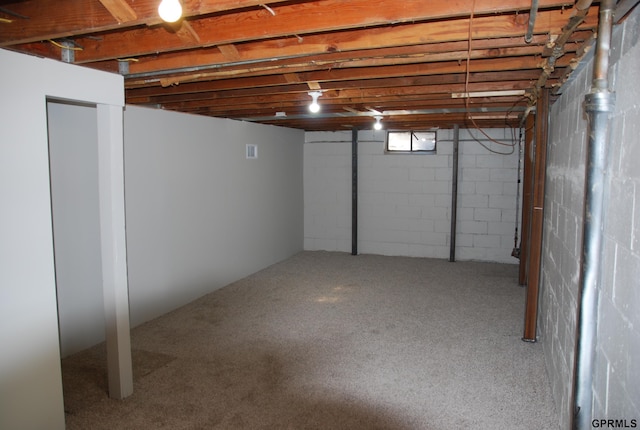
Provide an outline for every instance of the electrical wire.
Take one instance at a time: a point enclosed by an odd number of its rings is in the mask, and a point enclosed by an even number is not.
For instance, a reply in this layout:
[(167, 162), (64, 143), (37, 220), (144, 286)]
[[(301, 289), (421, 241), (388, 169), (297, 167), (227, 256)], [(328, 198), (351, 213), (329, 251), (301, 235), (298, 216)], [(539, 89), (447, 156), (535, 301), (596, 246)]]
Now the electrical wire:
[(276, 15), (275, 11), (270, 7), (265, 4), (260, 4), (259, 6), (263, 7), (265, 9), (274, 16)]
[(62, 49), (66, 49), (76, 51), (81, 51), (84, 49), (80, 47), (77, 47), (65, 46), (53, 40), (49, 39), (48, 42), (49, 42), (55, 46), (56, 46)]
[[(472, 31), (473, 22), (475, 11), (476, 0), (473, 0), (469, 21), (468, 30), (468, 49), (466, 61), (465, 86), (465, 92), (467, 96), (465, 99), (465, 108), (467, 111), (467, 115), (475, 128), (491, 142), (500, 145), (512, 148), (509, 152), (496, 151), (483, 142), (472, 135), (472, 138), (479, 144), (490, 152), (501, 155), (510, 155), (514, 153), (516, 144), (515, 133), (512, 127), (512, 142), (508, 143), (499, 141), (491, 137), (480, 127), (478, 125), (475, 120), (470, 114), (470, 97), (468, 97), (469, 91), (470, 70), (470, 66), (472, 50), (472, 42), (473, 38)], [(505, 122), (510, 112), (510, 111), (505, 114)]]

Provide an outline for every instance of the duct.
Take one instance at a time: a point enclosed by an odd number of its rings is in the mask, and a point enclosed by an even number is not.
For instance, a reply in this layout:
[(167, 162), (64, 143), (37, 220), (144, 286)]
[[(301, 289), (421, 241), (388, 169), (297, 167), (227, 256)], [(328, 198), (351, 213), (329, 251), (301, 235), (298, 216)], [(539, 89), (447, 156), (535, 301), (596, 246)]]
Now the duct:
[(531, 4), (532, 3), (529, 17), (528, 28), (524, 39), (525, 43), (530, 44), (533, 39), (533, 33), (536, 19), (538, 10), (538, 0), (532, 0)]
[(608, 88), (608, 75), (610, 47), (615, 0), (603, 0), (600, 4), (598, 31), (591, 92), (585, 96), (585, 108), (589, 123), (585, 179), (585, 201), (583, 217), (583, 238), (578, 299), (575, 359), (574, 364), (572, 429), (577, 430), (591, 429), (593, 394), (593, 379), (597, 330), (598, 284), (601, 276), (599, 268), (602, 249), (602, 234), (605, 175), (609, 134), (609, 117), (614, 108), (615, 96)]

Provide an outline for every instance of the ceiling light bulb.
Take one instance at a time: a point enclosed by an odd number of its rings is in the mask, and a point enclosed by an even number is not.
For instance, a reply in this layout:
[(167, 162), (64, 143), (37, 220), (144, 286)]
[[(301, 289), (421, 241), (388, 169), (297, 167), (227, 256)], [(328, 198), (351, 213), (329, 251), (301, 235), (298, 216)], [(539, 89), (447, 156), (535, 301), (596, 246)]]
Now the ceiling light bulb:
[(179, 0), (162, 0), (158, 8), (158, 12), (161, 18), (166, 22), (173, 23), (180, 19), (182, 15), (182, 7)]
[(377, 130), (381, 130), (382, 128), (381, 119), (382, 121), (382, 116), (376, 116), (374, 117), (376, 121), (374, 124), (374, 129)]
[(318, 101), (315, 101), (310, 104), (309, 109), (312, 113), (316, 113), (320, 111), (320, 105), (316, 102)]
[(312, 102), (309, 106), (309, 108), (310, 112), (315, 113), (319, 112), (320, 110), (320, 106), (317, 101), (318, 99), (322, 94), (322, 92), (318, 91), (312, 91), (314, 92), (310, 92), (307, 94), (313, 98)]

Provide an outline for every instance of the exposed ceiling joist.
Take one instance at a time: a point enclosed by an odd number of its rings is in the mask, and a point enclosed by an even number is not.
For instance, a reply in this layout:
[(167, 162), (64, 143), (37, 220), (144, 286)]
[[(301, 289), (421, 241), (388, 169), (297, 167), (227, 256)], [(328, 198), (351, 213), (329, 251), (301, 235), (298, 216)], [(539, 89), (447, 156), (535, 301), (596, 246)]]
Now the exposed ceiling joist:
[[(518, 116), (535, 101), (537, 84), (552, 88), (560, 87), (588, 49), (597, 24), (597, 2), (592, 5), (585, 18), (567, 38), (560, 56), (552, 47), (574, 15), (573, 1), (539, 0), (537, 15), (529, 44), (523, 39), (528, 29), (530, 0), (476, 0), (472, 2), (444, 2), (379, 0), (373, 8), (369, 0), (181, 0), (185, 16), (175, 24), (164, 24), (157, 15), (157, 0), (5, 0), (0, 15), (0, 32), (0, 46), (59, 60), (61, 39), (76, 46), (74, 63), (125, 75), (126, 103), (161, 107), (182, 112), (239, 119), (316, 130), (370, 125), (371, 114), (384, 114), (384, 124), (391, 127), (442, 126), (464, 125), (472, 112), (486, 113), (474, 122), (486, 127), (519, 125)], [(307, 108), (313, 91), (322, 91), (321, 114), (311, 117)], [(472, 99), (454, 99), (452, 93), (482, 92), (485, 96)], [(519, 91), (518, 96), (505, 96), (501, 91)], [(553, 54), (553, 71), (545, 66)]]

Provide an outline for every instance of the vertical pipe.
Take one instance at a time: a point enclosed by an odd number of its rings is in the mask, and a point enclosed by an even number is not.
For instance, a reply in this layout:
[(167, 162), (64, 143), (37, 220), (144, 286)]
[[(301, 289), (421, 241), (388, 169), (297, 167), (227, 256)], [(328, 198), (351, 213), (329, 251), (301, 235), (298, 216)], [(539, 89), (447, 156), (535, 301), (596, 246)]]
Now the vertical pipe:
[(602, 251), (602, 236), (605, 177), (609, 129), (609, 115), (614, 110), (615, 96), (608, 88), (609, 57), (615, 0), (603, 0), (600, 5), (598, 32), (594, 64), (593, 80), (591, 92), (585, 96), (585, 108), (589, 124), (586, 160), (585, 185), (585, 199), (583, 219), (582, 263), (580, 269), (580, 281), (578, 299), (575, 360), (574, 367), (572, 428), (576, 430), (591, 429), (593, 394), (593, 379), (597, 330), (598, 285), (600, 278), (600, 258)]
[(459, 125), (454, 125), (453, 147), (452, 164), (452, 192), (451, 215), (450, 242), (450, 253), (449, 262), (455, 262), (456, 238), (457, 212), (458, 169), (459, 149)]
[(358, 129), (353, 127), (352, 132), (352, 251), (352, 255), (358, 255), (358, 175)]
[(536, 19), (538, 10), (538, 0), (532, 0), (531, 4), (532, 3), (529, 17), (528, 28), (524, 39), (525, 43), (530, 44), (533, 39), (533, 33)]

